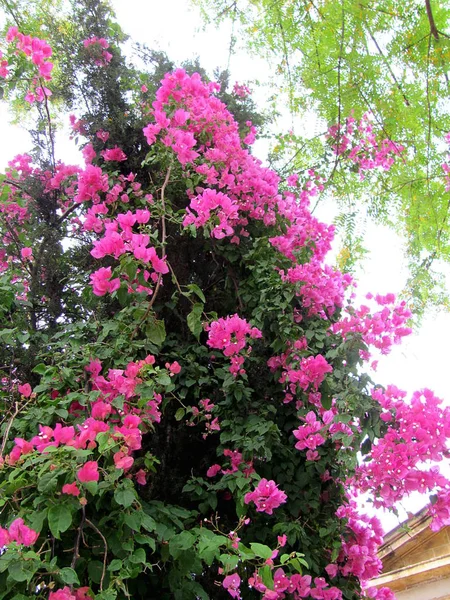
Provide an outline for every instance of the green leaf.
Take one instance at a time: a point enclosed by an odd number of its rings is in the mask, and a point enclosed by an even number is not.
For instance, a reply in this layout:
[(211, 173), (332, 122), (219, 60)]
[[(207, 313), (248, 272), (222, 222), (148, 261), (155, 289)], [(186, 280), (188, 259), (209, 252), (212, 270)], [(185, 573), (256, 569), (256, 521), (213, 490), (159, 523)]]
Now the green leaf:
[(19, 582), (30, 581), (33, 576), (35, 571), (37, 570), (37, 566), (35, 561), (26, 561), (20, 560), (14, 562), (9, 565), (8, 570), (9, 575), (14, 581)]
[(185, 415), (186, 410), (182, 407), (181, 407), (176, 411), (175, 416), (175, 420), (177, 421), (181, 421)]
[(114, 494), (114, 498), (117, 503), (125, 508), (130, 507), (136, 499), (135, 492), (130, 489), (123, 489), (117, 488)]
[(55, 490), (57, 485), (57, 472), (50, 472), (45, 474), (39, 478), (37, 487), (39, 492), (49, 493)]
[(272, 554), (272, 550), (267, 546), (259, 543), (250, 543), (250, 546), (253, 551), (257, 557), (260, 557), (267, 560), (267, 559), (271, 558)]
[(198, 285), (194, 284), (190, 284), (186, 287), (193, 292), (199, 297), (202, 302), (202, 303), (206, 303), (206, 299), (203, 292), (199, 287)]
[(50, 530), (52, 534), (55, 538), (60, 539), (60, 533), (65, 532), (71, 526), (72, 522), (72, 516), (71, 512), (68, 507), (64, 504), (58, 504), (49, 508), (48, 513), (48, 522)]
[(80, 580), (79, 582), (78, 576), (74, 569), (73, 569), (69, 567), (63, 567), (59, 572), (59, 576), (63, 582), (64, 583), (69, 585), (73, 585), (75, 584), (80, 585)]
[(139, 531), (141, 526), (142, 518), (142, 513), (138, 511), (134, 511), (131, 513), (126, 513), (123, 517), (124, 523), (134, 531)]
[(115, 571), (120, 571), (123, 565), (122, 560), (117, 559), (113, 559), (109, 565), (107, 570), (112, 572)]
[(94, 496), (97, 494), (98, 490), (98, 482), (96, 481), (90, 481), (86, 482), (82, 482), (84, 487), (88, 492)]
[(134, 552), (129, 558), (130, 562), (137, 564), (145, 564), (146, 562), (146, 554), (144, 549), (143, 548), (139, 548), (134, 551)]
[(88, 573), (90, 578), (94, 583), (99, 584), (101, 580), (103, 572), (103, 563), (99, 561), (95, 560), (94, 561), (90, 560), (88, 563)]
[(146, 325), (146, 335), (149, 341), (160, 347), (166, 338), (165, 324), (163, 320), (156, 320)]
[(237, 566), (239, 562), (239, 557), (234, 555), (223, 554), (221, 555), (220, 556), (220, 560), (222, 564), (224, 567), (225, 572), (229, 572), (232, 571), (237, 568)]
[(258, 570), (258, 573), (261, 578), (263, 582), (263, 583), (267, 588), (272, 589), (274, 588), (274, 582), (273, 578), (272, 571), (269, 565), (264, 566)]
[(201, 332), (202, 334), (203, 328), (201, 318), (202, 317), (204, 305), (200, 303), (195, 303), (191, 311), (187, 317), (187, 323), (190, 330), (197, 339), (199, 339)]

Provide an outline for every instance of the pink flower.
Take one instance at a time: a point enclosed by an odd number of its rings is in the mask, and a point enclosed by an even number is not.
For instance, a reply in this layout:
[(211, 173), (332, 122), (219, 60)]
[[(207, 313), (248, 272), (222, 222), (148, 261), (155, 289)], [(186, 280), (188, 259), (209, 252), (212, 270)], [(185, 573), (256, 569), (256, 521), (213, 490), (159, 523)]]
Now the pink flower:
[(33, 545), (39, 536), (39, 533), (31, 529), (25, 525), (23, 519), (17, 517), (11, 524), (9, 528), (9, 534), (11, 541), (14, 541), (25, 546), (29, 546)]
[(223, 586), (233, 598), (240, 599), (240, 593), (239, 589), (241, 580), (238, 574), (234, 573), (225, 577), (222, 583)]
[(123, 150), (116, 146), (115, 148), (105, 150), (101, 153), (105, 161), (114, 161), (119, 162), (127, 160), (127, 157)]
[(32, 248), (28, 247), (25, 247), (21, 249), (21, 256), (24, 260), (26, 259), (30, 259), (31, 261), (32, 255)]
[(49, 599), (47, 600), (77, 600), (77, 597), (71, 593), (71, 591), (69, 587), (66, 586), (62, 589), (58, 590), (55, 592), (50, 592)]
[(287, 498), (286, 494), (277, 487), (276, 483), (272, 480), (269, 481), (264, 478), (259, 481), (258, 485), (254, 491), (246, 494), (244, 500), (246, 504), (254, 502), (256, 506), (256, 510), (259, 512), (264, 512), (270, 515), (272, 514), (274, 509), (286, 502)]
[(211, 466), (210, 466), (206, 473), (207, 477), (211, 478), (216, 476), (219, 472), (221, 470), (221, 466), (219, 464), (215, 464)]
[(99, 480), (98, 465), (96, 461), (88, 461), (82, 468), (77, 471), (77, 476), (80, 482), (84, 482), (97, 481)]
[(174, 361), (172, 364), (168, 363), (165, 364), (165, 366), (171, 373), (172, 374), (176, 374), (180, 373), (181, 369), (181, 367), (177, 361)]
[(1, 548), (7, 545), (11, 542), (11, 539), (8, 530), (4, 529), (5, 528), (0, 527), (0, 548)]
[(133, 464), (134, 463), (134, 459), (130, 456), (125, 455), (124, 453), (119, 451), (120, 452), (115, 453), (114, 456), (114, 462), (117, 469), (129, 470)]
[(336, 564), (332, 564), (332, 563), (325, 567), (325, 571), (326, 571), (330, 578), (335, 578), (338, 572), (338, 568)]
[(19, 392), (26, 398), (30, 397), (32, 392), (32, 388), (31, 388), (30, 384), (26, 383), (27, 384), (19, 385), (18, 388)]
[(111, 292), (115, 291), (120, 288), (120, 279), (116, 278), (111, 280), (112, 272), (111, 267), (102, 267), (90, 275), (91, 282), (93, 289), (93, 293), (98, 296), (103, 296), (108, 292), (113, 293)]
[(80, 495), (80, 491), (76, 483), (77, 482), (74, 482), (70, 484), (65, 484), (62, 489), (62, 493), (65, 494), (72, 495), (76, 497)]
[(96, 134), (97, 138), (104, 142), (106, 142), (109, 138), (110, 135), (109, 132), (102, 130), (100, 130), (96, 132)]
[(146, 485), (146, 474), (144, 470), (142, 469), (140, 469), (140, 470), (136, 472), (135, 477), (136, 480), (139, 485)]

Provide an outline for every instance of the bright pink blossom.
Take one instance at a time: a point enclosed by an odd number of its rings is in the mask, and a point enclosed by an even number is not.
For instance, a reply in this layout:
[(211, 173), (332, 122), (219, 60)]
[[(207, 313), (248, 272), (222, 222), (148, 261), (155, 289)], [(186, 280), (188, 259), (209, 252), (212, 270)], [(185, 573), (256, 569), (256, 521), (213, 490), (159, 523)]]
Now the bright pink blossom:
[(74, 482), (70, 484), (65, 484), (62, 489), (62, 493), (65, 494), (72, 495), (76, 497), (80, 495), (80, 491), (76, 483), (77, 482)]
[(39, 536), (39, 533), (26, 526), (22, 518), (16, 518), (11, 524), (8, 531), (11, 541), (15, 541), (17, 543), (25, 546), (29, 546), (33, 545)]
[(238, 574), (234, 573), (225, 577), (222, 583), (222, 585), (228, 592), (233, 598), (240, 599), (240, 591), (239, 591), (241, 580)]
[(30, 384), (26, 383), (27, 384), (19, 385), (18, 387), (19, 393), (25, 397), (26, 398), (30, 397), (32, 392), (32, 388), (31, 388)]
[(77, 471), (77, 476), (80, 482), (84, 483), (86, 482), (97, 481), (99, 480), (98, 465), (96, 461), (87, 461), (84, 466)]
[(255, 490), (246, 494), (244, 500), (246, 504), (254, 502), (256, 506), (256, 510), (259, 512), (264, 512), (270, 515), (272, 514), (274, 509), (278, 508), (282, 504), (286, 502), (287, 498), (286, 494), (281, 490), (279, 490), (276, 484), (273, 480), (268, 481), (264, 478), (259, 481), (259, 483)]

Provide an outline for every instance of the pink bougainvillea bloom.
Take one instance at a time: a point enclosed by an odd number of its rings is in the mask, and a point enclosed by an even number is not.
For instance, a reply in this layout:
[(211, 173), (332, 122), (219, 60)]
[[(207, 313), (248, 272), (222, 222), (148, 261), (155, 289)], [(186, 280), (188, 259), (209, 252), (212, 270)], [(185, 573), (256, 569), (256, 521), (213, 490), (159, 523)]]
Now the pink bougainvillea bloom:
[(330, 578), (334, 578), (337, 574), (338, 572), (338, 568), (336, 564), (329, 563), (325, 568), (325, 570), (330, 577)]
[(171, 364), (169, 363), (165, 363), (165, 367), (172, 373), (170, 374), (176, 374), (180, 373), (181, 369), (181, 367), (177, 361), (175, 361)]
[(76, 497), (80, 495), (80, 491), (76, 483), (77, 482), (74, 482), (70, 484), (65, 484), (62, 489), (62, 493), (65, 494), (72, 495)]
[(93, 287), (93, 293), (98, 296), (103, 296), (108, 292), (112, 293), (112, 292), (117, 290), (120, 286), (120, 278), (110, 279), (112, 275), (111, 267), (101, 267), (95, 272), (90, 275), (91, 283)]
[(77, 471), (77, 476), (80, 482), (84, 482), (97, 481), (99, 480), (98, 465), (96, 461), (88, 461), (82, 468)]
[(241, 598), (239, 589), (241, 580), (238, 574), (234, 573), (225, 577), (222, 583), (223, 586), (233, 598)]
[(11, 542), (11, 539), (8, 531), (0, 526), (0, 548), (1, 548), (7, 545)]
[(208, 468), (206, 475), (211, 478), (216, 476), (219, 472), (221, 470), (221, 466), (219, 464), (215, 464)]
[(90, 594), (90, 588), (86, 586), (77, 589), (76, 592), (76, 600), (91, 600), (92, 596)]
[(97, 401), (92, 407), (91, 414), (94, 419), (104, 420), (106, 418), (110, 415), (112, 408), (110, 404), (102, 401)]
[(32, 248), (28, 247), (25, 247), (21, 249), (20, 254), (21, 252), (21, 257), (24, 259), (32, 258)]
[(11, 524), (9, 528), (9, 534), (11, 541), (14, 541), (25, 546), (29, 546), (33, 545), (39, 536), (39, 533), (26, 526), (22, 518), (16, 518)]
[(140, 470), (136, 472), (135, 477), (136, 480), (139, 485), (146, 485), (146, 474), (144, 470), (142, 469), (140, 469)]
[(120, 452), (115, 453), (114, 456), (114, 462), (117, 469), (129, 470), (133, 464), (134, 463), (134, 459), (130, 456), (125, 455), (124, 453), (119, 451)]
[(277, 508), (282, 504), (286, 502), (287, 498), (286, 494), (277, 487), (276, 483), (272, 480), (268, 481), (263, 477), (258, 484), (255, 490), (246, 494), (244, 500), (246, 504), (254, 502), (256, 506), (256, 510), (259, 512), (264, 512), (270, 515), (273, 513), (273, 509)]
[(115, 148), (105, 150), (101, 153), (105, 161), (114, 161), (119, 162), (127, 160), (127, 156), (123, 151), (123, 150), (116, 146)]
[(30, 384), (26, 383), (27, 384), (19, 385), (18, 387), (19, 393), (25, 397), (27, 398), (31, 396), (32, 390)]
[(102, 141), (105, 142), (108, 140), (110, 135), (109, 132), (102, 130), (100, 130), (96, 132), (96, 137)]
[(66, 586), (62, 589), (58, 590), (55, 592), (51, 592), (49, 596), (49, 600), (77, 600), (77, 596), (73, 595), (69, 587)]

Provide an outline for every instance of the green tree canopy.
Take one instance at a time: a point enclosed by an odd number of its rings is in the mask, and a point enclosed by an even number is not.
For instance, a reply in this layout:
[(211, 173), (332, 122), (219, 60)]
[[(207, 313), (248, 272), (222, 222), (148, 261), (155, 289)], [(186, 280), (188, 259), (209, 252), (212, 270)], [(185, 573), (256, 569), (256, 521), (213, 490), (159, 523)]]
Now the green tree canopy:
[(336, 124), (344, 135), (346, 118), (352, 116), (359, 121), (366, 112), (373, 117), (373, 126), (384, 137), (404, 146), (406, 150), (389, 175), (380, 172), (362, 183), (344, 160), (345, 153), (330, 161), (330, 142), (322, 135), (312, 138), (310, 131), (297, 131), (295, 136), (281, 135), (272, 155), (273, 165), (283, 174), (287, 169), (302, 172), (313, 165), (325, 176), (332, 198), (340, 203), (341, 213), (337, 221), (344, 229), (350, 257), (354, 259), (360, 241), (351, 236), (356, 215), (367, 214), (371, 219), (394, 227), (405, 240), (411, 276), (408, 285), (408, 295), (419, 312), (428, 304), (449, 305), (441, 272), (450, 259), (449, 217), (450, 199), (445, 187), (445, 173), (441, 166), (446, 160), (446, 135), (450, 130), (448, 65), (450, 56), (450, 9), (445, 3), (429, 0), (417, 1), (389, 0), (361, 2), (357, 0), (199, 0), (208, 18), (235, 20), (236, 44), (243, 40), (251, 50), (267, 58), (278, 78), (283, 77), (291, 113), (303, 115), (312, 110), (324, 123), (323, 133)]

